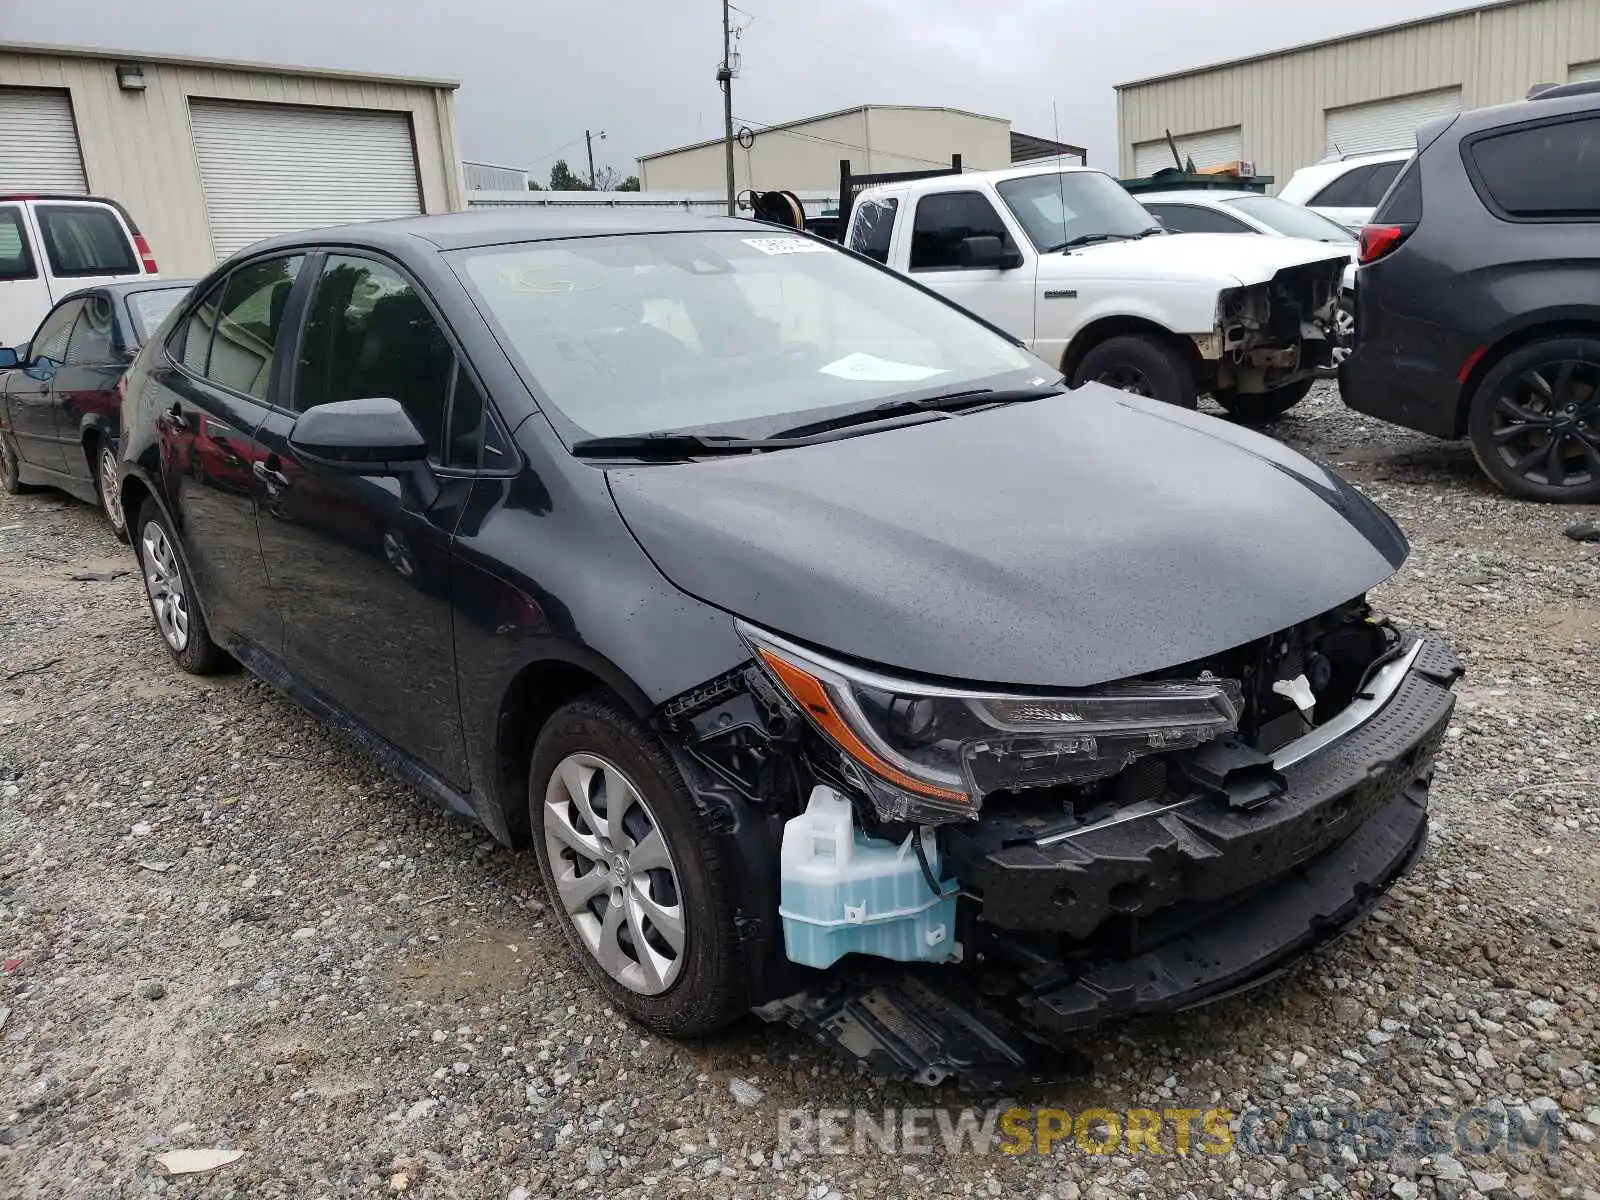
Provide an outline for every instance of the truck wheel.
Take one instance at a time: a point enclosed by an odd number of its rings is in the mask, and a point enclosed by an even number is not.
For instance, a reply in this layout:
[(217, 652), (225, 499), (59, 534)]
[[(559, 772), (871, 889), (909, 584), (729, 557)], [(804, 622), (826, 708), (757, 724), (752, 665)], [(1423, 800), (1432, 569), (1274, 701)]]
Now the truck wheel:
[(1243, 393), (1230, 389), (1220, 389), (1213, 393), (1215, 399), (1234, 419), (1243, 424), (1252, 425), (1268, 423), (1280, 417), (1308, 394), (1314, 381), (1307, 379), (1263, 393)]
[(1079, 387), (1088, 382), (1095, 382), (1193, 410), (1197, 405), (1197, 390), (1191, 369), (1176, 350), (1150, 337), (1137, 335), (1108, 337), (1086, 353), (1074, 373), (1073, 386)]

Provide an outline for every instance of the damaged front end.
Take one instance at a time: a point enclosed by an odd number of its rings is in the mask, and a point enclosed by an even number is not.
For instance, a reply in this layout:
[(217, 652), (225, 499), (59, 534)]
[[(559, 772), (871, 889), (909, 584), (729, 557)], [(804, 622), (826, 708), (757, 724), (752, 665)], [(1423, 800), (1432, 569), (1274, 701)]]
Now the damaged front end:
[(1204, 382), (1209, 390), (1227, 390), (1250, 394), (1270, 392), (1308, 378), (1333, 376), (1335, 349), (1340, 345), (1339, 306), (1346, 257), (1284, 268), (1267, 281), (1223, 291), (1219, 297), (1214, 332), (1194, 339), (1209, 376)]
[(1356, 601), (1235, 650), (1117, 685), (1042, 696), (969, 691), (897, 680), (741, 624), (754, 661), (660, 714), (704, 812), (741, 843), (741, 904), (757, 1012), (857, 1058), (871, 1073), (931, 1084), (954, 1075), (970, 1086), (999, 1087), (1082, 1068), (1072, 1038), (1105, 1019), (1194, 1007), (1262, 982), (1309, 949), (1340, 934), (1369, 910), (1423, 849), (1432, 759), (1449, 721), (1460, 665), (1438, 640), (1403, 636)]

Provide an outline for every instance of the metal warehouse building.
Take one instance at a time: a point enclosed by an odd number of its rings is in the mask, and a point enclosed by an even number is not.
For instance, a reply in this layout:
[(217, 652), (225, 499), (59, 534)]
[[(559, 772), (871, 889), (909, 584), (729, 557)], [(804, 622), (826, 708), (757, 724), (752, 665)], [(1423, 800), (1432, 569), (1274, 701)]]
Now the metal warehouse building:
[[(735, 167), (737, 191), (785, 189), (801, 193), (838, 193), (840, 160), (848, 158), (855, 173), (922, 170), (950, 165), (953, 154), (960, 154), (967, 169), (1002, 168), (1017, 161), (1057, 154), (1083, 158), (1082, 148), (1012, 133), (1009, 120), (949, 108), (866, 105), (776, 125), (738, 125)], [(640, 185), (647, 192), (722, 193), (725, 186), (724, 140), (720, 137), (639, 158)]]
[(1600, 78), (1600, 0), (1508, 0), (1237, 61), (1118, 85), (1119, 166), (1124, 175), (1143, 175), (1173, 163), (1164, 133), (1173, 133), (1180, 152), (1201, 167), (1241, 158), (1282, 183), (1295, 169), (1333, 155), (1410, 146), (1418, 124), (1437, 115), (1523, 99), (1534, 84)]
[(0, 43), (0, 192), (93, 193), (122, 201), (145, 232), (165, 275), (200, 275), (222, 257), (265, 236), (337, 222), (458, 210), (464, 203), (454, 115), (455, 82), (134, 53)]

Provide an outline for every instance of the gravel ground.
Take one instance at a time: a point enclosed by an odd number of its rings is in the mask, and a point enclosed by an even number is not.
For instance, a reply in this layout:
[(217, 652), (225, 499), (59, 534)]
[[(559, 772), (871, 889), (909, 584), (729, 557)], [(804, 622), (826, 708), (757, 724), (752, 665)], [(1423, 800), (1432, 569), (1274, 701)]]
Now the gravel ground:
[[(1435, 835), (1417, 870), (1357, 933), (1265, 988), (1198, 1013), (1117, 1028), (1084, 1042), (1094, 1077), (1014, 1098), (1064, 1108), (1252, 1108), (1308, 1111), (1315, 1135), (1331, 1109), (1553, 1114), (1558, 1152), (1506, 1157), (1353, 1150), (1090, 1156), (1075, 1146), (1048, 1155), (779, 1152), (779, 1109), (960, 1107), (960, 1093), (876, 1085), (797, 1037), (752, 1022), (706, 1044), (668, 1044), (641, 1034), (586, 987), (540, 898), (536, 867), (426, 805), (263, 685), (243, 676), (197, 681), (172, 669), (155, 635), (130, 558), (90, 508), (48, 492), (0, 501), (0, 1197), (667, 1196), (1284, 1196), (1576, 1196), (1599, 1200), (1600, 1093), (1600, 547), (1562, 536), (1586, 512), (1510, 502), (1483, 482), (1468, 452), (1354, 416), (1322, 390), (1279, 426), (1284, 439), (1338, 465), (1397, 516), (1415, 544), (1409, 565), (1375, 597), (1398, 620), (1443, 631), (1470, 668), (1437, 779)], [(244, 1152), (212, 1173), (168, 1177), (157, 1157), (187, 1147)]]

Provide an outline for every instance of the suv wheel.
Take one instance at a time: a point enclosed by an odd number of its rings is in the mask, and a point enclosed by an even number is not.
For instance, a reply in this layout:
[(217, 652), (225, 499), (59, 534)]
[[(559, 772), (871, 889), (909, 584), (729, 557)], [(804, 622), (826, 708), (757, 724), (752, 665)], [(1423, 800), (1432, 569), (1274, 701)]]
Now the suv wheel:
[(601, 695), (570, 702), (552, 716), (539, 735), (530, 765), (529, 802), (532, 835), (544, 882), (566, 936), (591, 978), (613, 1001), (653, 1031), (675, 1037), (702, 1035), (727, 1026), (748, 1010), (743, 966), (735, 933), (720, 844), (702, 824), (677, 769), (652, 733)]
[(1240, 423), (1249, 425), (1264, 424), (1277, 419), (1305, 397), (1310, 391), (1314, 381), (1307, 379), (1264, 393), (1243, 393), (1228, 389), (1219, 389), (1212, 394), (1218, 404)]
[(153, 616), (166, 647), (179, 666), (188, 673), (198, 675), (213, 674), (227, 666), (228, 656), (212, 640), (197, 601), (193, 583), (177, 549), (177, 539), (155, 502), (148, 499), (140, 509), (135, 547)]
[(1496, 484), (1512, 495), (1545, 501), (1600, 502), (1600, 339), (1576, 337), (1543, 340), (1512, 351), (1485, 376), (1471, 402), (1467, 426), (1472, 449), (1481, 467)]
[(1188, 365), (1175, 349), (1150, 337), (1135, 335), (1110, 337), (1096, 345), (1085, 354), (1074, 373), (1073, 386), (1078, 387), (1088, 382), (1096, 382), (1189, 409), (1197, 408), (1197, 391), (1192, 373)]

